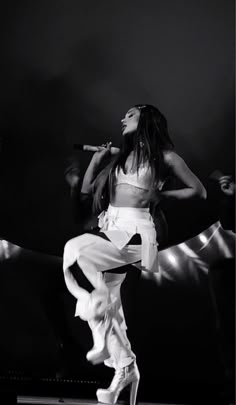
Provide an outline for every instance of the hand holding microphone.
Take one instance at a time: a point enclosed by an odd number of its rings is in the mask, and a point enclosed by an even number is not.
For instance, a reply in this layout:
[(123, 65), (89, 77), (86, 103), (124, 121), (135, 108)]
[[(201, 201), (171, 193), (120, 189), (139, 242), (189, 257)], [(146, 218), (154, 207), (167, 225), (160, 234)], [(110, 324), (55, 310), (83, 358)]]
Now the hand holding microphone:
[(87, 149), (83, 149), (85, 150), (89, 150), (90, 152), (90, 147), (92, 147), (94, 152), (94, 148), (97, 148), (91, 159), (91, 163), (95, 165), (95, 167), (99, 167), (102, 162), (103, 164), (108, 161), (106, 160), (109, 159), (112, 153), (111, 152), (111, 148), (112, 142), (108, 142), (105, 144), (100, 145), (102, 146), (94, 146), (86, 145)]
[(104, 150), (109, 148), (111, 155), (116, 155), (120, 150), (119, 148), (111, 146), (112, 144), (112, 142), (107, 142), (107, 143), (100, 145), (102, 146), (97, 146), (82, 144), (74, 144), (74, 149), (83, 151), (94, 152), (100, 152)]

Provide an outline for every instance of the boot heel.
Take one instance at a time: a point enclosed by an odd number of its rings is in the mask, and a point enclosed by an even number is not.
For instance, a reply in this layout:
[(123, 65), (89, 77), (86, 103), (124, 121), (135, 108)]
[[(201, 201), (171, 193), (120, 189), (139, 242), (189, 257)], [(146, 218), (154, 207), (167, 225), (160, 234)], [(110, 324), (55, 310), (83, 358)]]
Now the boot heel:
[(121, 368), (117, 368), (114, 376), (112, 381), (110, 385), (107, 389), (97, 389), (97, 398), (99, 403), (112, 404), (116, 404), (120, 394), (122, 390), (127, 386), (130, 390), (130, 405), (136, 405), (138, 387), (140, 378), (140, 375), (135, 361), (128, 366)]
[(138, 380), (131, 382), (130, 395), (130, 405), (136, 405), (137, 397), (137, 393), (139, 384), (139, 380)]

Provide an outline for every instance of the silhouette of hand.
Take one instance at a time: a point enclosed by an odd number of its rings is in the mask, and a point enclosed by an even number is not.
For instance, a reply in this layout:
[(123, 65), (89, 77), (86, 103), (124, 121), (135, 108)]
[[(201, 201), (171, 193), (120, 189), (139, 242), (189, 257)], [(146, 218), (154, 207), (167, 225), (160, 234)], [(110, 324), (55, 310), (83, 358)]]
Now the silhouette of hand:
[(235, 193), (235, 183), (232, 178), (232, 176), (226, 175), (225, 176), (221, 176), (219, 179), (219, 184), (221, 189), (223, 193), (229, 196), (233, 196)]

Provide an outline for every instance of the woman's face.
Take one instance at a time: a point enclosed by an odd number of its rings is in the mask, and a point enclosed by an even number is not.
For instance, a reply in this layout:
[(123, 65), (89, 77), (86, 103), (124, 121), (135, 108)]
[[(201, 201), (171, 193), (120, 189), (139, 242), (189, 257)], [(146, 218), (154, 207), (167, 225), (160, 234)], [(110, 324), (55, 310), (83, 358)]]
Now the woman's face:
[(122, 126), (122, 135), (130, 134), (131, 133), (136, 131), (138, 126), (140, 114), (140, 110), (138, 108), (134, 107), (133, 107), (126, 113), (125, 117), (121, 120)]

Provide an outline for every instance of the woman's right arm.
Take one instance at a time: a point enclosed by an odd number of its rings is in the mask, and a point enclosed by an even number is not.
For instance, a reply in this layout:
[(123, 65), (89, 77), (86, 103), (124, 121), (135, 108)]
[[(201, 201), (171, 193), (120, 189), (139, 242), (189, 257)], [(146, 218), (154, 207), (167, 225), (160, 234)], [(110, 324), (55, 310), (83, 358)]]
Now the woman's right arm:
[(94, 187), (94, 182), (97, 176), (102, 169), (102, 165), (106, 163), (110, 156), (109, 148), (102, 147), (98, 147), (97, 152), (94, 153), (92, 158), (86, 171), (83, 179), (81, 179), (81, 175), (80, 170), (78, 163), (73, 162), (65, 171), (65, 178), (70, 187), (70, 191), (72, 206), (74, 221), (79, 224), (83, 226), (87, 226), (88, 221), (91, 222), (92, 214), (93, 195)]
[[(101, 171), (109, 162), (113, 151), (111, 151), (111, 143), (110, 143), (105, 147), (99, 147), (100, 149), (96, 152), (94, 154), (89, 164), (84, 176), (81, 188), (81, 193), (84, 194), (92, 194), (93, 192), (93, 188), (96, 178)], [(118, 148), (114, 148), (117, 149), (118, 151)]]

